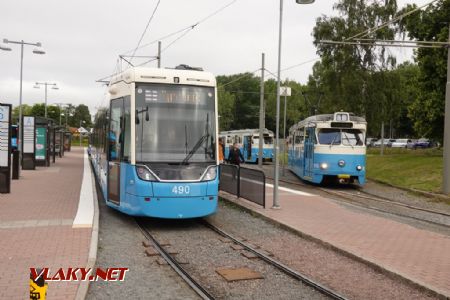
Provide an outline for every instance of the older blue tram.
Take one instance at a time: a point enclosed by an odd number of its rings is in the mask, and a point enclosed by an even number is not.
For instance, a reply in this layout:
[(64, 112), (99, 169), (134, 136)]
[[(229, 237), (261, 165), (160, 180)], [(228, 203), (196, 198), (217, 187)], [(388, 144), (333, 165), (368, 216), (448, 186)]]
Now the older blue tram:
[(345, 112), (336, 112), (338, 113), (311, 116), (301, 121), (290, 128), (288, 141), (289, 145), (288, 158), (290, 170), (303, 179), (315, 183), (321, 183), (325, 181), (336, 180), (340, 183), (351, 183), (357, 180), (362, 186), (365, 182), (366, 166), (366, 152), (365, 137), (367, 124), (364, 118), (355, 116), (353, 114)]

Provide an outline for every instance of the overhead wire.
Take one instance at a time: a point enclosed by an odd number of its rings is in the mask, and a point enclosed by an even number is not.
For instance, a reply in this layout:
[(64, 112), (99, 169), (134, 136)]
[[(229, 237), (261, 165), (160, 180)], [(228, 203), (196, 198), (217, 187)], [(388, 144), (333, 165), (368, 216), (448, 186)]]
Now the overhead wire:
[[(232, 0), (232, 1), (223, 6), (196, 22), (188, 26), (182, 28), (173, 32), (156, 39), (148, 43), (122, 53), (122, 55), (126, 55), (134, 52), (141, 49), (151, 45), (159, 41), (162, 41), (173, 36), (181, 33), (182, 34), (169, 44), (171, 46), (183, 37), (189, 32), (196, 28), (199, 25), (212, 17), (216, 15), (239, 0)], [(117, 74), (111, 74), (100, 79), (96, 81), (104, 80), (116, 75)], [(156, 59), (152, 59), (136, 66), (141, 66), (155, 60)], [(163, 49), (167, 51), (168, 46)]]
[(137, 45), (133, 51), (133, 53), (131, 56), (130, 62), (131, 62), (142, 41), (148, 29), (150, 24), (153, 19), (158, 8), (160, 4), (161, 0), (158, 0), (158, 1), (152, 13), (140, 38)]
[(358, 37), (364, 37), (379, 30), (388, 26), (399, 20), (416, 12), (440, 0), (433, 0), (421, 6), (407, 12), (381, 24), (368, 29), (348, 38), (344, 39), (344, 41), (348, 41), (354, 39)]
[[(185, 31), (189, 29), (193, 29), (199, 25), (212, 17), (216, 15), (233, 4), (239, 0), (232, 0), (232, 1), (216, 10), (210, 14), (196, 22), (190, 25), (161, 37), (141, 46), (138, 47), (137, 50), (144, 48), (157, 42), (160, 41), (164, 40), (172, 36)], [(130, 50), (126, 52), (123, 54), (127, 54), (134, 50)]]

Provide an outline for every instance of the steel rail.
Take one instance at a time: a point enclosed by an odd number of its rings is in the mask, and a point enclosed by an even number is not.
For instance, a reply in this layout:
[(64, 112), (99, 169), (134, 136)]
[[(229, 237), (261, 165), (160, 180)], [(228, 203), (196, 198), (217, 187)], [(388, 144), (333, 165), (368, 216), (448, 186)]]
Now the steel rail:
[(309, 278), (305, 275), (298, 272), (264, 254), (247, 244), (239, 240), (230, 234), (217, 227), (204, 219), (203, 218), (202, 222), (205, 226), (211, 229), (217, 233), (229, 239), (243, 247), (248, 251), (250, 251), (269, 264), (277, 268), (295, 279), (296, 279), (317, 290), (321, 293), (333, 299), (337, 299), (341, 300), (348, 299), (343, 296), (332, 290), (316, 282)]
[(209, 300), (215, 299), (205, 288), (201, 286), (201, 284), (192, 277), (189, 274), (176, 260), (176, 259), (167, 252), (158, 242), (152, 235), (142, 222), (135, 218), (136, 223), (143, 234), (153, 245), (155, 249), (167, 262), (172, 268), (202, 299)]

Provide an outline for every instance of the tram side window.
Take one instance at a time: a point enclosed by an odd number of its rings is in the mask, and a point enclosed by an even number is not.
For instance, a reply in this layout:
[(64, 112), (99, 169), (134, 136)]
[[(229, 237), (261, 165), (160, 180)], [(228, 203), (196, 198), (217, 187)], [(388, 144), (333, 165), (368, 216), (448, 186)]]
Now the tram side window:
[(109, 125), (108, 139), (109, 149), (109, 160), (114, 161), (120, 161), (120, 156), (122, 151), (120, 142), (121, 138), (121, 127), (123, 104), (123, 99), (116, 99), (111, 101), (111, 107)]
[(122, 111), (122, 120), (123, 124), (122, 131), (122, 136), (121, 141), (123, 149), (123, 155), (122, 160), (128, 162), (130, 162), (131, 150), (130, 146), (131, 140), (131, 113), (130, 115), (131, 109), (130, 98), (129, 96), (124, 99), (124, 108)]
[(296, 132), (295, 134), (295, 138), (294, 143), (297, 145), (299, 145), (303, 143), (304, 141), (304, 135), (303, 137), (304, 132), (303, 129), (301, 130)]

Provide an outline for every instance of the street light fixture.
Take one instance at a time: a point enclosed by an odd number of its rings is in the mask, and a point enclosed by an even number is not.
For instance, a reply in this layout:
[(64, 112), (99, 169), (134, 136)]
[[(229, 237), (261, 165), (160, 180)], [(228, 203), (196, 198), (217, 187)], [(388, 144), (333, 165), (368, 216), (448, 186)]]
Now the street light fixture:
[(47, 88), (48, 86), (52, 86), (52, 89), (57, 90), (59, 89), (56, 83), (42, 82), (36, 82), (34, 88), (40, 89), (40, 85), (44, 85), (45, 87), (45, 118), (47, 118)]
[[(280, 0), (280, 7), (279, 30), (278, 55), (277, 83), (276, 111), (276, 137), (274, 145), (274, 156), (275, 160), (274, 165), (274, 183), (273, 204), (273, 208), (277, 209), (280, 208), (278, 196), (279, 173), (278, 156), (279, 134), (280, 105), (280, 88), (281, 58), (282, 34), (282, 28), (283, 6), (283, 0)], [(316, 0), (296, 0), (296, 4), (311, 4)]]
[[(23, 55), (25, 45), (35, 46), (36, 48), (32, 49), (34, 54), (45, 54), (45, 53), (40, 42), (35, 43), (31, 43), (23, 41), (24, 40), (18, 41), (12, 41), (7, 39), (3, 39), (4, 45), (0, 45), (0, 50), (7, 51), (13, 50), (5, 44), (17, 44), (21, 45), (21, 51), (20, 74), (20, 84), (19, 107), (19, 137), (18, 141), (19, 157), (19, 163), (22, 164), (22, 129), (23, 131), (22, 124), (22, 93), (23, 71)], [(20, 173), (20, 167), (19, 170)]]

